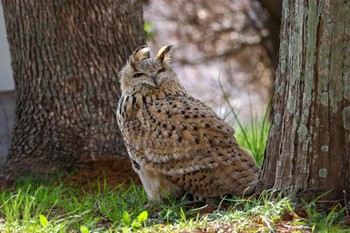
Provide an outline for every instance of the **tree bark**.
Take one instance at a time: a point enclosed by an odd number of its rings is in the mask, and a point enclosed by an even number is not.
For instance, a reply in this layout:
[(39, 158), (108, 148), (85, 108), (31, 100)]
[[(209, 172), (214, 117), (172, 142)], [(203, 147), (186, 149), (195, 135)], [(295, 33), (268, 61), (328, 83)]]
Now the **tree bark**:
[(269, 135), (266, 153), (261, 176), (262, 185), (261, 189), (287, 190), (299, 193), (302, 197), (307, 198), (332, 190), (325, 198), (334, 200), (344, 199), (344, 192), (349, 198), (350, 188), (349, 174), (350, 170), (350, 45), (350, 3), (338, 0), (331, 1), (301, 0), (283, 0), (280, 40), (279, 61), (276, 75), (275, 88), (275, 93), (273, 101), (273, 120)]
[(69, 171), (82, 161), (95, 159), (102, 155), (114, 156), (122, 158), (127, 156), (115, 118), (115, 110), (120, 93), (118, 81), (118, 72), (131, 53), (136, 47), (145, 43), (145, 37), (143, 26), (142, 1), (103, 0), (99, 1), (69, 0), (65, 1), (43, 0), (30, 1), (26, 0), (2, 0), (10, 49), (17, 99), (15, 112), (16, 116), (11, 145), (7, 162), (3, 171), (3, 175), (14, 177), (24, 173), (50, 173), (58, 171)]

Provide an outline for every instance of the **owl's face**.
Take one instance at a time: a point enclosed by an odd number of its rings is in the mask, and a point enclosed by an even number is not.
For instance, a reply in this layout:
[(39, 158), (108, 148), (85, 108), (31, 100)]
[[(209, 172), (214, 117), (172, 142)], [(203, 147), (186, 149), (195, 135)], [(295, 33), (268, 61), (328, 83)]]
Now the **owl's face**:
[(155, 58), (150, 58), (149, 48), (146, 46), (142, 46), (136, 49), (129, 59), (126, 66), (122, 70), (120, 74), (120, 80), (122, 93), (128, 92), (132, 92), (143, 91), (143, 92), (152, 91), (152, 89), (160, 88), (168, 81), (172, 79), (177, 79), (176, 75), (171, 66), (170, 61), (171, 50), (172, 46), (171, 45), (167, 46), (163, 46), (159, 51)]

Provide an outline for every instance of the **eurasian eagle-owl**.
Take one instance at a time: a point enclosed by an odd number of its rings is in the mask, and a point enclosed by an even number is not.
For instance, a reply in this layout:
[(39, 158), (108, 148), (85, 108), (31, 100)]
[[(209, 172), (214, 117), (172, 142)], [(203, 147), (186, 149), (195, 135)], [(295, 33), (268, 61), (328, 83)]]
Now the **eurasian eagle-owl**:
[(195, 196), (203, 198), (211, 198), (226, 194), (241, 195), (245, 193), (249, 194), (258, 181), (259, 168), (254, 159), (245, 149), (239, 146), (234, 136), (234, 129), (218, 116), (214, 111), (199, 100), (188, 94), (180, 82), (171, 64), (171, 52), (172, 46), (165, 46), (161, 48), (155, 58), (150, 58), (150, 49), (146, 46), (141, 46), (135, 50), (120, 73), (120, 79), (122, 95), (118, 103), (117, 116), (118, 123), (125, 144), (134, 169), (139, 175), (149, 199), (154, 201), (169, 196), (178, 197), (187, 192)]

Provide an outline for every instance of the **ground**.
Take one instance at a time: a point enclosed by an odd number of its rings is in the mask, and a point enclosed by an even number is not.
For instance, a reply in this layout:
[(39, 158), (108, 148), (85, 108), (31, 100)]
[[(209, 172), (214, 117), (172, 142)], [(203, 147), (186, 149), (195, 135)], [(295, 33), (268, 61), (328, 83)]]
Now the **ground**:
[[(221, 202), (219, 206), (209, 206), (202, 203), (184, 202), (172, 200), (154, 204), (148, 202), (137, 175), (133, 170), (128, 158), (122, 160), (102, 155), (98, 160), (87, 163), (63, 181), (59, 179), (37, 180), (33, 178), (24, 179), (17, 183), (11, 189), (0, 192), (0, 232), (80, 232), (82, 228), (86, 228), (85, 232), (128, 232), (132, 231), (149, 232), (195, 232), (199, 233), (210, 232), (312, 232), (316, 231), (325, 232), (349, 232), (349, 209), (336, 203), (322, 202), (318, 200), (297, 205), (288, 198), (280, 195), (276, 196), (269, 192), (256, 198), (235, 198)], [(142, 219), (140, 214), (144, 214)]]
[(85, 164), (82, 169), (78, 169), (70, 176), (65, 180), (66, 184), (73, 187), (86, 190), (94, 190), (98, 189), (99, 185), (103, 185), (105, 181), (108, 188), (113, 188), (123, 183), (127, 189), (131, 182), (133, 182), (138, 185), (142, 185), (138, 176), (134, 171), (128, 158), (122, 159), (112, 157), (108, 156), (100, 156), (97, 160), (91, 161)]

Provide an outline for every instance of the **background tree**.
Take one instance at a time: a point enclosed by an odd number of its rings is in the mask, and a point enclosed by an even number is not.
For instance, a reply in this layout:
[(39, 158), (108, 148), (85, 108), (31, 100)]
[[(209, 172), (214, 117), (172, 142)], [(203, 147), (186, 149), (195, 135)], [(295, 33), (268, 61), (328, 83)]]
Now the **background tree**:
[[(281, 10), (281, 0), (270, 1), (248, 0), (239, 1), (235, 0), (204, 0), (200, 1), (190, 0), (167, 1), (163, 0), (149, 0), (144, 6), (144, 13), (146, 25), (150, 25), (151, 30), (154, 35), (148, 42), (151, 48), (158, 48), (167, 43), (174, 43), (174, 66), (179, 72), (179, 76), (186, 89), (212, 107), (228, 121), (234, 122), (235, 120), (228, 105), (222, 101), (226, 97), (239, 114), (239, 118), (243, 123), (248, 124), (252, 113), (249, 104), (254, 103), (253, 115), (264, 115), (266, 103), (270, 100), (272, 94), (273, 76), (277, 62), (278, 35), (280, 18), (278, 14)], [(219, 80), (224, 90), (220, 89)], [(182, 78), (190, 75), (192, 78)]]
[(249, 0), (249, 5), (252, 10), (251, 11), (247, 11), (252, 23), (256, 29), (260, 32), (261, 36), (261, 43), (266, 50), (271, 62), (273, 69), (277, 68), (277, 59), (278, 51), (279, 33), (281, 20), (282, 0)]
[(69, 171), (82, 161), (95, 159), (102, 155), (112, 156), (122, 158), (126, 156), (126, 152), (122, 143), (114, 114), (120, 93), (117, 78), (117, 74), (127, 58), (136, 47), (146, 42), (143, 27), (142, 5), (141, 1), (104, 0), (91, 2), (82, 0), (70, 1), (38, 0), (34, 1), (24, 0), (18, 1), (2, 0), (11, 55), (12, 65), (17, 95), (15, 124), (8, 159), (2, 174), (6, 178), (29, 172), (50, 173), (56, 171)]
[(289, 190), (300, 193), (303, 197), (309, 197), (333, 190), (326, 198), (331, 199), (344, 199), (344, 192), (349, 198), (350, 188), (350, 92), (350, 29), (350, 3), (338, 0), (330, 1), (318, 1), (284, 0), (283, 6), (282, 20), (280, 38), (279, 62), (275, 84), (275, 95), (273, 101), (273, 121), (269, 134), (266, 155), (261, 176), (263, 182), (262, 189)]

